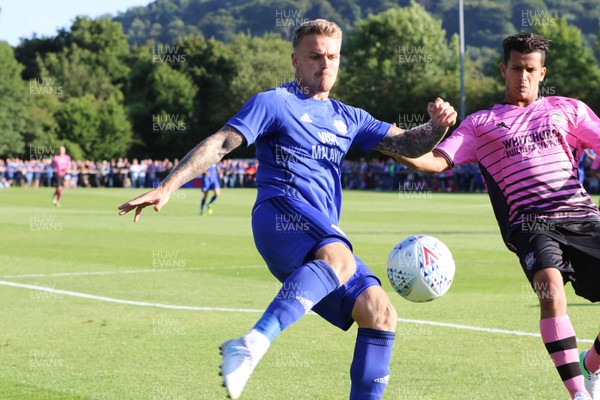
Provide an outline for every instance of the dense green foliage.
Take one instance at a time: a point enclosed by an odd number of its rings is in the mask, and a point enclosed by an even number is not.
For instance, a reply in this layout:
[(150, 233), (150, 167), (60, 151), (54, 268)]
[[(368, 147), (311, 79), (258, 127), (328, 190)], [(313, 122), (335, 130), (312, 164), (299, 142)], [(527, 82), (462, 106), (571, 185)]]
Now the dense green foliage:
[[(426, 103), (439, 95), (459, 108), (458, 12), (455, 1), (347, 0), (226, 0), (158, 0), (145, 7), (136, 7), (111, 19), (77, 17), (69, 30), (61, 30), (53, 37), (24, 39), (15, 49), (0, 43), (1, 87), (0, 157), (28, 157), (30, 146), (67, 144), (70, 154), (77, 158), (103, 159), (127, 155), (131, 157), (180, 158), (194, 145), (216, 130), (253, 94), (295, 79), (290, 60), (290, 35), (295, 26), (307, 19), (321, 17), (337, 21), (344, 30), (341, 71), (331, 96), (372, 113), (376, 117), (409, 128), (427, 119)], [(599, 49), (597, 1), (573, 2), (542, 0), (465, 0), (466, 38), (466, 113), (473, 112), (503, 99), (503, 85), (498, 73), (500, 41), (507, 35), (520, 30), (538, 30), (554, 41), (547, 59), (548, 74), (542, 86), (542, 95), (562, 95), (580, 98), (597, 111), (600, 107), (600, 72), (592, 49)], [(252, 149), (239, 149), (234, 156), (252, 156)]]
[[(172, 43), (176, 37), (201, 32), (206, 36), (229, 42), (238, 32), (247, 32), (260, 36), (267, 32), (275, 32), (285, 37), (289, 36), (291, 26), (296, 19), (324, 18), (334, 20), (345, 30), (352, 29), (357, 20), (366, 18), (371, 14), (378, 14), (388, 9), (408, 6), (411, 0), (216, 0), (158, 0), (145, 7), (134, 7), (114, 18), (122, 24), (132, 43), (142, 44), (149, 40)], [(533, 26), (546, 22), (550, 15), (565, 17), (569, 23), (577, 26), (583, 31), (586, 44), (592, 47), (598, 34), (598, 22), (600, 15), (600, 2), (596, 0), (464, 0), (467, 43), (477, 47), (485, 46), (496, 48), (499, 40), (515, 31), (528, 30)], [(458, 31), (458, 0), (418, 0), (417, 2), (436, 18), (440, 19), (449, 39)]]

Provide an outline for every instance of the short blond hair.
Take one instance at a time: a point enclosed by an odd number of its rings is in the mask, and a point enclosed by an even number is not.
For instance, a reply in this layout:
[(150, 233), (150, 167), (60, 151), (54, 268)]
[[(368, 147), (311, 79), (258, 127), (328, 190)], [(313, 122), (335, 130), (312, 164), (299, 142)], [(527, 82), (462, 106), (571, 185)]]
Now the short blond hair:
[(295, 29), (292, 39), (293, 50), (296, 50), (304, 37), (309, 35), (314, 34), (332, 37), (338, 37), (341, 41), (342, 37), (342, 30), (336, 23), (322, 19), (317, 19), (313, 20), (309, 20), (304, 22)]

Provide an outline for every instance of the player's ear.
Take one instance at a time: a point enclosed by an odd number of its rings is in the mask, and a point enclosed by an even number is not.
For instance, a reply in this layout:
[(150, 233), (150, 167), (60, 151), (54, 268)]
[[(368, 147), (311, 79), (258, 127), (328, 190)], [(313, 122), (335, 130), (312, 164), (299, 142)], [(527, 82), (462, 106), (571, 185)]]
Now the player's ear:
[(504, 64), (502, 62), (500, 65), (500, 69), (501, 75), (504, 79), (505, 77), (505, 70), (506, 68)]
[(546, 73), (546, 67), (542, 67), (541, 72), (541, 76), (540, 80), (541, 82), (544, 78)]

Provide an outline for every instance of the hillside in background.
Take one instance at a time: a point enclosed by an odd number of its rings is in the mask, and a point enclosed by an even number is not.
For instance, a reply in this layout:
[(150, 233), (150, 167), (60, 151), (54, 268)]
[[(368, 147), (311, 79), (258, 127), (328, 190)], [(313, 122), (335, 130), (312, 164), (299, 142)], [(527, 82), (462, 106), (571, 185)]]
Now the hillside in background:
[[(356, 20), (365, 18), (371, 14), (378, 14), (388, 9), (409, 5), (411, 0), (190, 0), (157, 0), (145, 7), (134, 7), (112, 19), (121, 23), (132, 44), (143, 44), (150, 40), (162, 43), (173, 43), (177, 37), (193, 33), (201, 33), (208, 38), (212, 37), (227, 42), (237, 33), (241, 32), (259, 36), (271, 31), (287, 39), (293, 27), (297, 25), (299, 20), (318, 18), (334, 20), (346, 31), (351, 30)], [(537, 26), (549, 23), (551, 17), (565, 17), (569, 23), (581, 29), (585, 47), (596, 48), (600, 16), (600, 0), (584, 0), (580, 1), (562, 0), (464, 0), (466, 32), (466, 42), (468, 46), (496, 48), (500, 40), (507, 35), (522, 30), (530, 31)], [(458, 31), (458, 0), (418, 0), (417, 2), (435, 17), (441, 20), (448, 39)]]

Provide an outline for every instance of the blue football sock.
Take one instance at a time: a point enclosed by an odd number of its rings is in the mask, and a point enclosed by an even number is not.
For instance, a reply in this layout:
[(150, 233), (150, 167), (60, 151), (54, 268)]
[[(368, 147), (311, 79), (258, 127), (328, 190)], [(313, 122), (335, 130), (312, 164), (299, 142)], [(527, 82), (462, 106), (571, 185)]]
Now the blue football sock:
[(350, 371), (351, 381), (351, 387), (350, 400), (381, 400), (389, 378), (389, 366), (395, 334), (394, 332), (383, 331), (366, 328), (358, 328), (358, 331), (353, 360)]
[(206, 201), (206, 199), (202, 199), (201, 204), (200, 210), (202, 210), (200, 211), (204, 210)]
[(213, 195), (211, 199), (212, 200), (210, 200), (208, 205), (210, 206), (217, 198), (217, 196)]
[(335, 273), (324, 260), (314, 260), (296, 269), (283, 283), (282, 287), (254, 328), (265, 335), (272, 342), (279, 333), (298, 320), (323, 298), (339, 287), (339, 281)]

